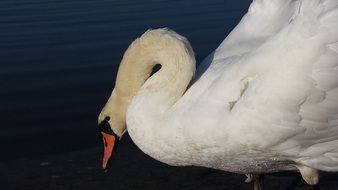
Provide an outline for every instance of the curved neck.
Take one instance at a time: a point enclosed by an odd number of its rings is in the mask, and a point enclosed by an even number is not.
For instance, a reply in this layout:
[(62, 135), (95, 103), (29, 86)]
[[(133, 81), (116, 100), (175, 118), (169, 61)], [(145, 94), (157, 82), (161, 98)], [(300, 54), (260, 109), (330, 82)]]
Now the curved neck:
[[(157, 112), (158, 113), (166, 110), (171, 106), (183, 95), (195, 71), (195, 60), (193, 51), (188, 41), (174, 32), (163, 29), (156, 30), (148, 31), (130, 45), (123, 57), (117, 76), (115, 90), (117, 96), (132, 100), (137, 95), (139, 101), (151, 102), (153, 105), (145, 104), (142, 106), (147, 106), (147, 111)], [(150, 77), (153, 68), (156, 64), (161, 64), (161, 69)]]
[[(184, 93), (195, 71), (195, 60), (193, 51), (189, 43), (186, 39), (172, 31), (164, 29), (159, 29), (146, 32), (131, 44), (125, 53), (118, 72), (115, 89), (115, 94), (119, 97), (125, 97), (131, 101), (126, 116), (127, 127), (130, 136), (138, 147), (147, 154), (155, 158), (160, 155), (160, 152), (166, 151), (170, 151), (170, 147), (165, 144), (169, 141), (164, 142), (165, 136), (170, 135), (166, 132), (168, 128), (163, 125), (169, 125), (168, 122), (162, 122), (165, 114)], [(152, 68), (157, 64), (160, 64), (162, 68), (151, 76)], [(158, 159), (164, 161), (164, 156)], [(173, 133), (178, 131), (172, 130)]]

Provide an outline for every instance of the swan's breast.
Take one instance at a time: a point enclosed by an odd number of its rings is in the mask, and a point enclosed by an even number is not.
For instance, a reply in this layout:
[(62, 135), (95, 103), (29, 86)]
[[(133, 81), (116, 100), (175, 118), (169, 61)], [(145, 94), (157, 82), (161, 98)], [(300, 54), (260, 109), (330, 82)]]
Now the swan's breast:
[(221, 154), (217, 153), (213, 155), (209, 153), (202, 154), (200, 157), (195, 159), (193, 165), (197, 165), (199, 166), (217, 169), (230, 172), (246, 174), (247, 173), (268, 173), (282, 171), (296, 170), (295, 163), (294, 162), (281, 157), (275, 154), (266, 152), (265, 153), (258, 151), (252, 151), (250, 152), (243, 152), (241, 153), (237, 152), (234, 154)]

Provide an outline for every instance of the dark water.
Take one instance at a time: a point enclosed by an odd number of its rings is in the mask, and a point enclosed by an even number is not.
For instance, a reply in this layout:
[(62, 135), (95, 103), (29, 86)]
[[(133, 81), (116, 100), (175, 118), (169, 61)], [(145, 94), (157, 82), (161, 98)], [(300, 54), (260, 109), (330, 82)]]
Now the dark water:
[(251, 0), (234, 1), (230, 0), (145, 0), (141, 1), (137, 0), (0, 0), (0, 135), (0, 148), (2, 152), (0, 160), (4, 160), (51, 153), (68, 151), (95, 146), (100, 143), (96, 133), (97, 116), (112, 90), (118, 64), (124, 51), (130, 42), (149, 28), (168, 27), (187, 37), (195, 50), (199, 62), (218, 45), (239, 21), (246, 12)]

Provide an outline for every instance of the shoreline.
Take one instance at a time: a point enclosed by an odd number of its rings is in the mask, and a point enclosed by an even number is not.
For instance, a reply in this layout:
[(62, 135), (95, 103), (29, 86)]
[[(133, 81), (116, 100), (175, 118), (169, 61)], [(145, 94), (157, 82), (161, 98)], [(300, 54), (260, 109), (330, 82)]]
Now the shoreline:
[[(105, 172), (100, 168), (101, 164), (101, 147), (97, 147), (65, 153), (52, 155), (41, 156), (33, 158), (25, 158), (11, 161), (1, 162), (0, 167), (1, 183), (2, 189), (46, 189), (50, 190), (65, 189), (110, 189), (131, 190), (136, 189), (167, 190), (171, 189), (184, 190), (188, 189), (201, 190), (213, 189), (218, 190), (252, 190), (252, 184), (243, 182), (246, 178), (244, 175), (229, 173), (206, 168), (194, 167), (175, 167), (166, 165), (155, 160), (146, 155), (137, 148), (129, 138), (124, 138), (114, 155), (111, 161), (109, 170)], [(291, 172), (283, 172), (265, 175), (265, 188), (277, 190), (292, 190), (290, 189), (304, 190), (309, 188), (302, 179), (299, 173)], [(338, 186), (338, 175), (333, 173), (322, 173), (320, 179), (321, 190), (331, 190)]]

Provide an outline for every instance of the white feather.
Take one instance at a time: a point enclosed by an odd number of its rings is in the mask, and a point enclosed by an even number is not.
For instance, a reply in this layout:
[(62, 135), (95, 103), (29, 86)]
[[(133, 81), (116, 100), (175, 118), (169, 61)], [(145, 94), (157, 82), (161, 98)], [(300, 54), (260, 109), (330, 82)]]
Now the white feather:
[[(172, 31), (160, 29), (147, 32), (138, 40), (147, 44), (150, 36), (163, 36), (155, 41), (162, 45), (155, 57), (162, 65), (161, 71), (148, 79), (132, 101), (127, 111), (127, 125), (131, 138), (144, 152), (161, 161), (173, 165), (194, 165), (203, 166), (240, 173), (267, 172), (296, 169), (294, 165), (304, 165), (315, 169), (327, 171), (338, 171), (338, 4), (336, 0), (254, 0), (247, 13), (238, 25), (213, 53), (204, 60), (193, 83), (186, 92), (182, 91), (188, 84), (194, 71), (194, 62), (193, 53), (189, 44), (185, 39)], [(182, 52), (173, 52), (176, 46), (183, 47)], [(144, 45), (142, 49), (155, 48)], [(174, 62), (178, 64), (165, 64)]]

